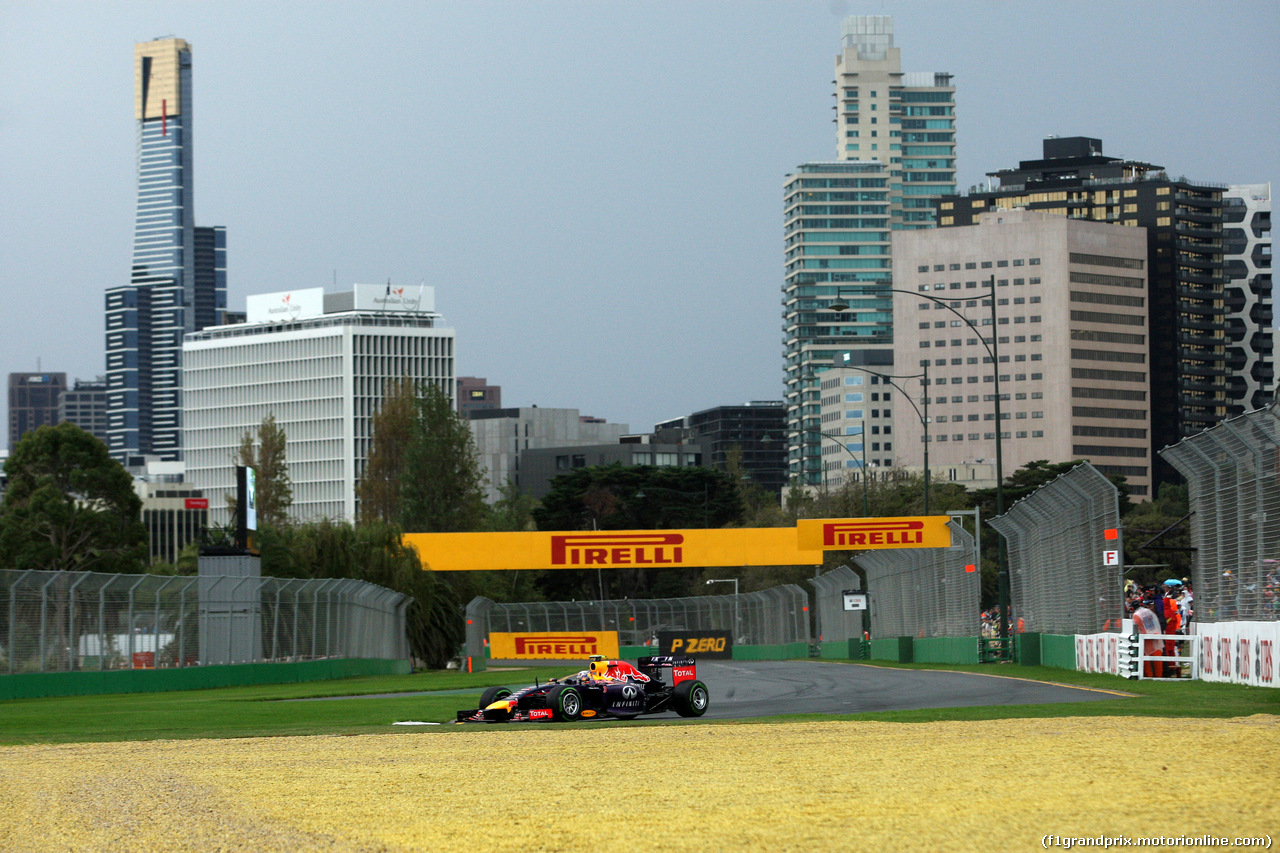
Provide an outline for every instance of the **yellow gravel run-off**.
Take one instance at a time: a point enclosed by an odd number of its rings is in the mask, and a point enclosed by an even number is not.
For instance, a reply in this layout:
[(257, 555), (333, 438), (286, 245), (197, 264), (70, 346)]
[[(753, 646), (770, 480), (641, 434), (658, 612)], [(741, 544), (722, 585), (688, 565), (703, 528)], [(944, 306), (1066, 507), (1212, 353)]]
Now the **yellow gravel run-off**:
[(1279, 831), (1280, 716), (1261, 715), (1242, 719), (1074, 718), (902, 724), (857, 721), (601, 728), (441, 728), (356, 737), (305, 737), (0, 747), (0, 851), (172, 851), (659, 850), (663, 851), (892, 850), (1011, 851), (1041, 849), (1041, 836), (1258, 836)]

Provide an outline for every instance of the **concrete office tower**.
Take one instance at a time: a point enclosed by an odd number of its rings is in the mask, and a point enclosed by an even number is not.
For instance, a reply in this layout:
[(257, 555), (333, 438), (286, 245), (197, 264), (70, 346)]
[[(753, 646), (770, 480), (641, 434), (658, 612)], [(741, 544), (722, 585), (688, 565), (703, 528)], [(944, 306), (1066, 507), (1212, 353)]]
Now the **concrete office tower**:
[(489, 385), (487, 379), (483, 377), (457, 377), (457, 384), (458, 401), (457, 406), (459, 414), (464, 417), (469, 417), (471, 412), (485, 410), (502, 408), (501, 401), (501, 385)]
[(1223, 195), (1225, 271), (1227, 276), (1226, 297), (1231, 312), (1227, 319), (1227, 343), (1229, 395), (1228, 414), (1232, 416), (1268, 406), (1274, 399), (1274, 346), (1272, 275), (1271, 206), (1270, 183), (1229, 186)]
[(894, 46), (893, 22), (890, 16), (850, 16), (842, 24), (842, 52), (837, 56), (835, 71), (836, 122), (838, 137), (837, 158), (844, 160), (877, 161), (889, 169), (892, 178), (890, 198), (894, 230), (932, 227), (934, 218), (934, 198), (955, 192), (955, 92), (950, 72), (902, 72), (900, 49)]
[[(1157, 450), (1214, 425), (1227, 416), (1232, 404), (1227, 332), (1238, 322), (1257, 329), (1260, 322), (1247, 316), (1245, 299), (1226, 299), (1228, 279), (1224, 264), (1223, 199), (1227, 186), (1172, 178), (1158, 165), (1103, 155), (1102, 140), (1084, 137), (1044, 139), (1042, 160), (1021, 161), (1018, 168), (988, 173), (1000, 186), (939, 201), (939, 227), (970, 225), (986, 210), (1023, 208), (1053, 212), (1071, 217), (1146, 228), (1150, 263), (1147, 299), (1150, 327), (1152, 446)], [(1182, 478), (1158, 455), (1153, 462), (1156, 483)]]
[(677, 431), (682, 441), (700, 444), (707, 449), (709, 457), (702, 464), (720, 471), (727, 471), (730, 460), (736, 457), (745, 477), (752, 483), (779, 495), (787, 483), (785, 431), (785, 407), (781, 401), (752, 401), (743, 404), (718, 406), (656, 424), (654, 429), (656, 442), (669, 442), (668, 431)]
[[(891, 280), (891, 232), (933, 227), (936, 198), (955, 192), (955, 89), (947, 72), (903, 72), (899, 47), (894, 46), (892, 17), (884, 16), (851, 16), (842, 23), (842, 52), (836, 57), (834, 85), (838, 162), (809, 162), (787, 177), (784, 194), (786, 225), (786, 278), (783, 305), (785, 395), (790, 473), (809, 486), (823, 483), (824, 455), (847, 453), (849, 442), (824, 435), (819, 412), (824, 374), (838, 354), (851, 353), (858, 361), (890, 374), (893, 334), (892, 301), (883, 290)], [(827, 306), (839, 299), (851, 305), (846, 312), (831, 312)]]
[(52, 425), (59, 422), (58, 409), (60, 396), (66, 388), (66, 373), (10, 373), (8, 384), (8, 446), (11, 452), (25, 433), (45, 425)]
[(581, 415), (578, 409), (531, 407), (474, 410), (470, 414), (470, 427), (474, 438), (481, 467), (487, 480), (485, 500), (491, 504), (501, 497), (500, 489), (511, 481), (527, 492), (521, 479), (520, 460), (523, 453), (528, 450), (609, 444), (617, 444), (628, 431), (627, 424), (609, 424), (600, 419)]
[(135, 118), (138, 136), (138, 177), (132, 267), (129, 284), (106, 290), (106, 344), (108, 396), (108, 445), (113, 455), (129, 464), (145, 454), (169, 460), (182, 459), (182, 406), (181, 363), (183, 335), (217, 324), (226, 306), (225, 230), (221, 227), (198, 227), (194, 224), (192, 59), (190, 45), (182, 39), (168, 38), (135, 45)]
[(106, 405), (107, 389), (105, 378), (100, 376), (92, 382), (76, 379), (74, 387), (64, 390), (59, 401), (58, 422), (67, 421), (75, 424), (106, 443), (108, 439), (107, 426), (108, 422)]
[(354, 488), (364, 472), (372, 436), (372, 421), (391, 385), (404, 376), (418, 383), (433, 383), (455, 401), (454, 329), (442, 327), (443, 318), (434, 311), (433, 289), (357, 284), (351, 292), (325, 294), (322, 287), (248, 297), (247, 323), (213, 327), (188, 335), (183, 346), (185, 481), (208, 498), (211, 524), (227, 522), (226, 497), (234, 488), (233, 458), (246, 431), (255, 435), (263, 419), (272, 414), (287, 436), (286, 458), (293, 487), (292, 519), (299, 521), (327, 519), (355, 521), (358, 510)]
[[(1137, 499), (1152, 495), (1151, 393), (1153, 379), (1149, 345), (1154, 331), (1148, 311), (1147, 229), (1079, 220), (1040, 211), (1011, 210), (985, 212), (976, 225), (906, 233), (895, 243), (896, 288), (920, 294), (895, 292), (895, 363), (917, 373), (929, 362), (929, 449), (931, 474), (955, 466), (995, 460), (997, 378), (1000, 393), (1003, 466), (1006, 476), (1028, 461), (1087, 459), (1103, 473), (1123, 474)], [(904, 401), (894, 397), (894, 463), (919, 471), (923, 463), (924, 425)], [(993, 325), (989, 283), (994, 277), (996, 304)], [(994, 364), (984, 339), (1000, 359)]]

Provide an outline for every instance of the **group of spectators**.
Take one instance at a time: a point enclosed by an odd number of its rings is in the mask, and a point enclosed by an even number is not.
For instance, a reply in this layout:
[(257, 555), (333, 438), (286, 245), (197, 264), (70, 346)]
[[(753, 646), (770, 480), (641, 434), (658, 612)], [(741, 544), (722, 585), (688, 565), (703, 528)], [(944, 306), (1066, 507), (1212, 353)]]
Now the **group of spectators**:
[[(1126, 612), (1131, 618), (1135, 633), (1145, 635), (1168, 635), (1189, 634), (1189, 628), (1193, 615), (1193, 593), (1188, 580), (1169, 579), (1156, 586), (1140, 587), (1132, 581), (1126, 581)], [(1144, 665), (1144, 676), (1150, 678), (1177, 678), (1183, 676), (1181, 663), (1172, 661), (1147, 660)], [(1177, 639), (1143, 639), (1143, 655), (1149, 658), (1177, 656)]]
[[(981, 612), (981, 636), (985, 638), (999, 637), (1000, 608), (997, 604), (989, 610)], [(1020, 617), (1014, 620), (1011, 615), (1009, 625), (1010, 633), (1023, 633), (1025, 629), (1025, 620)]]

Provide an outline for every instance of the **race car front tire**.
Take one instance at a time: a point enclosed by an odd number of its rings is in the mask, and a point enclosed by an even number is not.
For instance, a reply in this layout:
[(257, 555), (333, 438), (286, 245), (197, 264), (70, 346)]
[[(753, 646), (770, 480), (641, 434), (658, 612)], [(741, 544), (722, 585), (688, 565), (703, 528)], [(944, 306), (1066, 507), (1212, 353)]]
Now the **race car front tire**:
[(480, 699), (479, 708), (484, 709), (494, 702), (511, 695), (512, 691), (506, 687), (490, 687), (483, 692)]
[(581, 695), (573, 686), (561, 685), (551, 689), (547, 695), (547, 703), (552, 711), (553, 720), (560, 722), (568, 722), (580, 719), (583, 708), (583, 703)]
[(685, 717), (701, 717), (706, 711), (709, 704), (709, 693), (704, 683), (698, 680), (686, 680), (676, 686), (673, 697), (673, 705), (679, 715)]

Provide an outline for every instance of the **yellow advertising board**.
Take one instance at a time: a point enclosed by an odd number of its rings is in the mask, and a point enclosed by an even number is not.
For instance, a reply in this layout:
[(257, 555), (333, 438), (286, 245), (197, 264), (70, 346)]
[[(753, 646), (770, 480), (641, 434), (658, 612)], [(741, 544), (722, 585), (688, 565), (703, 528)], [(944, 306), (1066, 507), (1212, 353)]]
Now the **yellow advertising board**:
[(806, 519), (797, 521), (796, 532), (799, 547), (806, 549), (859, 551), (877, 549), (938, 548), (951, 546), (951, 531), (948, 526), (949, 516), (922, 516), (916, 517), (854, 518), (836, 519)]
[(489, 633), (490, 657), (495, 660), (526, 659), (584, 659), (593, 654), (599, 654), (611, 659), (620, 658), (618, 635), (616, 631), (592, 631)]
[(406, 533), (402, 540), (417, 551), (424, 567), (436, 571), (455, 571), (529, 569), (602, 569), (628, 567), (695, 567), (781, 565), (817, 565), (823, 561), (820, 549), (798, 547), (795, 528), (739, 528), (731, 529), (639, 530), (609, 531), (468, 533)]

